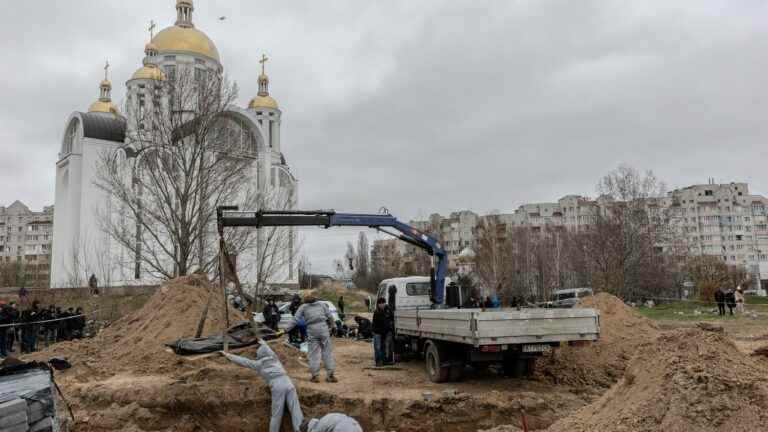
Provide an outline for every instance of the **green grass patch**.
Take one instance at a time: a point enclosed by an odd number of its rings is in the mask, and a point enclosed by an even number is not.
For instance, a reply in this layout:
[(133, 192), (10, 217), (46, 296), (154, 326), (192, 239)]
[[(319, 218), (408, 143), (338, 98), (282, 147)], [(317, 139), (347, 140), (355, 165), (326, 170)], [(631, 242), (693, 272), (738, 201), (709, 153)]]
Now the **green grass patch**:
[[(703, 304), (698, 302), (688, 301), (678, 301), (663, 303), (652, 308), (640, 307), (636, 309), (640, 314), (648, 318), (660, 321), (694, 321), (747, 320), (751, 321), (760, 320), (768, 321), (768, 301), (761, 297), (759, 303), (755, 297), (747, 297), (746, 309), (747, 313), (743, 315), (727, 315), (723, 318), (717, 314), (717, 309), (716, 305)], [(757, 313), (757, 319), (753, 316), (752, 312)]]

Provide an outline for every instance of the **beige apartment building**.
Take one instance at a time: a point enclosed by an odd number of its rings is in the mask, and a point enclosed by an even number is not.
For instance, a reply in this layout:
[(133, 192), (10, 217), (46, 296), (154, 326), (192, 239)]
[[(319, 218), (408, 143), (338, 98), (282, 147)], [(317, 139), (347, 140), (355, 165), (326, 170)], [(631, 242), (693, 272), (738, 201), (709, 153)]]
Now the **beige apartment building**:
[[(670, 218), (671, 227), (684, 236), (691, 253), (719, 257), (729, 265), (743, 265), (755, 279), (757, 290), (768, 286), (768, 198), (750, 193), (748, 183), (717, 183), (711, 181), (706, 184), (699, 184), (669, 191), (665, 197), (656, 199), (654, 210), (665, 209)], [(576, 231), (584, 229), (594, 222), (597, 211), (605, 204), (601, 198), (593, 199), (576, 195), (567, 195), (555, 202), (521, 204), (513, 213), (481, 215), (467, 210), (451, 213), (447, 218), (435, 213), (424, 221), (411, 221), (412, 225), (423, 231), (439, 234), (449, 255), (449, 270), (456, 270), (462, 252), (474, 245), (474, 232), (476, 225), (492, 217), (499, 221), (507, 232), (519, 227), (528, 228), (536, 232), (557, 229)], [(377, 249), (394, 248), (405, 263), (417, 252), (415, 248), (396, 240), (383, 240)]]
[[(34, 212), (18, 200), (7, 207), (0, 206), (0, 265), (7, 269), (16, 268), (20, 273), (19, 279), (23, 280), (24, 285), (30, 287), (48, 287), (50, 279), (50, 258), (53, 233), (53, 206), (44, 207), (42, 212)], [(19, 262), (18, 268), (12, 265)]]

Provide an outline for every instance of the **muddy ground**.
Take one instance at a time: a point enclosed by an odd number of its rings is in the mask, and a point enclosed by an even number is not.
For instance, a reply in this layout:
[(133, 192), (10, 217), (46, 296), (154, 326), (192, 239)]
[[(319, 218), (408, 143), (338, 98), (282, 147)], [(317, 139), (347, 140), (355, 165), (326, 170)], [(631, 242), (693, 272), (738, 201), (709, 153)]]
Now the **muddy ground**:
[[(714, 389), (734, 389), (737, 394), (748, 393), (731, 404), (735, 407), (750, 403), (764, 406), (764, 386), (697, 374), (675, 365), (697, 359), (702, 346), (716, 346), (711, 362), (696, 362), (698, 368), (715, 368), (715, 374), (725, 374), (733, 360), (748, 382), (759, 381), (768, 371), (768, 359), (749, 356), (755, 345), (768, 341), (768, 337), (752, 328), (743, 333), (729, 327), (723, 335), (697, 330), (661, 328), (609, 295), (598, 295), (584, 306), (601, 309), (602, 341), (591, 347), (562, 349), (539, 361), (535, 375), (528, 379), (503, 378), (492, 370), (472, 373), (459, 383), (435, 384), (427, 380), (421, 361), (409, 361), (384, 370), (372, 368), (371, 344), (343, 339), (333, 340), (339, 383), (309, 383), (305, 357), (280, 341), (271, 342), (297, 387), (305, 415), (316, 416), (339, 410), (355, 417), (366, 431), (425, 431), (458, 432), (483, 430), (516, 431), (524, 410), (530, 429), (623, 431), (640, 430), (730, 430), (726, 428), (696, 429), (702, 425), (684, 419), (686, 400), (699, 409), (708, 408), (706, 398), (691, 398), (699, 388), (685, 380), (703, 379), (721, 386)], [(215, 356), (193, 359), (179, 357), (162, 346), (164, 342), (193, 335), (200, 312), (215, 290), (202, 280), (189, 278), (166, 285), (140, 310), (126, 316), (91, 340), (63, 343), (31, 357), (38, 359), (59, 355), (69, 358), (74, 368), (56, 374), (58, 382), (75, 415), (74, 431), (266, 431), (270, 401), (268, 389), (255, 374)], [(225, 327), (223, 303), (213, 301), (204, 333), (211, 333)], [(653, 412), (656, 399), (679, 410), (657, 418), (635, 407), (648, 407)], [(668, 386), (666, 374), (642, 375), (654, 363), (664, 371), (676, 371), (681, 386)], [(749, 430), (762, 430), (760, 410), (753, 410), (746, 424)], [(629, 393), (641, 395), (629, 405), (622, 403)], [(639, 429), (631, 420), (637, 417), (646, 419)], [(248, 348), (241, 355), (252, 356), (256, 349)], [(677, 397), (673, 401), (661, 398), (664, 393)], [(231, 320), (243, 318), (230, 311)]]

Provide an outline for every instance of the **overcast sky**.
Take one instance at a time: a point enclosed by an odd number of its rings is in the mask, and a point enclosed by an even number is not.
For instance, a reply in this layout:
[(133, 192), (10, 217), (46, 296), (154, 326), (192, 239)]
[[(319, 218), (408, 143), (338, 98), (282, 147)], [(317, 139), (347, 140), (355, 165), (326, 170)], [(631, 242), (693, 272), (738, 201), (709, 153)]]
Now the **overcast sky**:
[[(593, 195), (598, 178), (622, 162), (653, 171), (671, 187), (705, 182), (710, 176), (719, 181), (748, 181), (755, 192), (768, 191), (768, 84), (768, 3), (763, 1), (597, 1), (581, 0), (559, 1), (424, 1), (273, 1), (195, 0), (195, 24), (217, 43), (227, 75), (239, 84), (242, 106), (257, 92), (258, 57), (267, 53), (271, 92), (283, 110), (282, 146), (294, 173), (300, 180), (301, 207), (374, 212), (383, 206), (404, 220), (463, 209), (511, 211), (524, 202), (553, 201), (565, 194)], [(164, 28), (175, 21), (174, 0), (71, 0), (12, 2), (0, 16), (0, 206), (20, 199), (34, 209), (53, 203), (55, 163), (66, 118), (74, 110), (84, 111), (97, 97), (105, 59), (112, 63), (113, 99), (121, 104), (125, 93), (124, 83), (141, 64), (151, 18)], [(343, 254), (345, 243), (356, 231), (304, 231), (305, 247), (315, 270), (330, 272), (332, 259)]]

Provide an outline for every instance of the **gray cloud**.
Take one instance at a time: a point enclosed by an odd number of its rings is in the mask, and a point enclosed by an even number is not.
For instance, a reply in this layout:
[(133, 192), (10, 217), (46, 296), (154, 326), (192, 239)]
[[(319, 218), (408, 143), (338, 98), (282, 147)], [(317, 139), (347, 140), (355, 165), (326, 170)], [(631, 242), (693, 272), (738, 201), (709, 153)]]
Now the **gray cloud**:
[[(596, 180), (622, 161), (653, 170), (673, 188), (708, 179), (748, 181), (756, 191), (766, 191), (764, 147), (768, 137), (768, 87), (763, 84), (768, 64), (768, 5), (755, 1), (578, 1), (487, 1), (301, 2), (209, 0), (196, 2), (196, 23), (217, 43), (228, 75), (239, 83), (243, 105), (256, 91), (257, 59), (263, 51), (270, 55), (271, 91), (285, 111), (283, 137), (286, 156), (301, 182), (302, 207), (374, 212), (382, 205), (404, 219), (460, 209), (511, 211), (523, 202), (552, 200), (569, 193), (593, 195)], [(123, 83), (140, 64), (148, 20), (153, 19), (162, 27), (173, 24), (173, 0), (132, 2), (71, 0), (66, 2), (21, 2), (0, 17), (0, 48), (5, 54), (0, 64), (0, 147), (0, 204), (21, 199), (36, 208), (52, 202), (54, 165), (64, 122), (71, 111), (85, 109), (96, 97), (104, 59), (110, 58), (116, 100), (124, 96)], [(354, 231), (305, 232), (306, 250), (321, 271), (329, 271), (332, 257), (343, 254), (345, 240), (354, 238)]]

